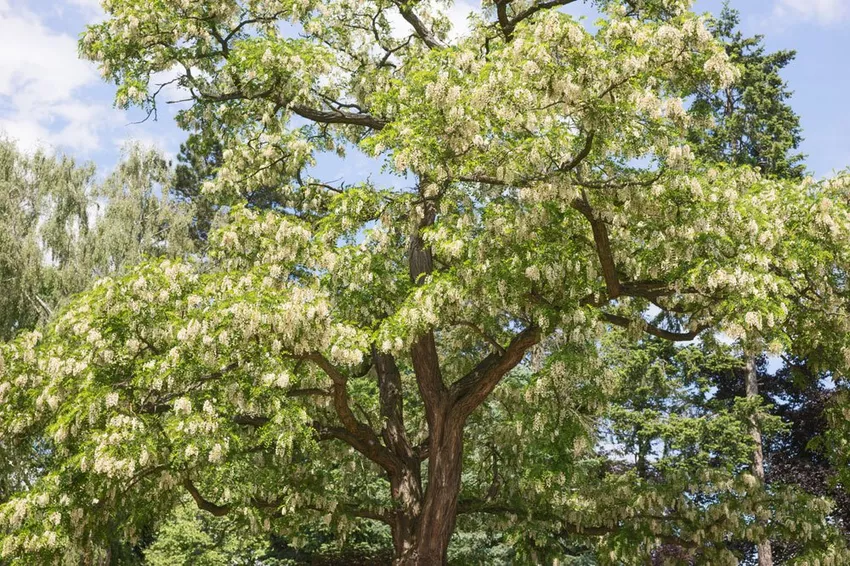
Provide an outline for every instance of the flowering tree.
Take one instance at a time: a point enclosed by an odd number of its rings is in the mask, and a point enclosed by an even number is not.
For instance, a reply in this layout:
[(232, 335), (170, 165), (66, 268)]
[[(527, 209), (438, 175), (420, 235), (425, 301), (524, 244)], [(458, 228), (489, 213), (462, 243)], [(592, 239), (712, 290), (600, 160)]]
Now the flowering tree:
[[(670, 465), (666, 484), (634, 484), (634, 475), (603, 477), (600, 466), (586, 466), (587, 442), (581, 424), (605, 402), (607, 373), (599, 340), (621, 328), (633, 342), (647, 336), (686, 342), (711, 329), (783, 346), (789, 315), (810, 307), (809, 293), (831, 309), (841, 305), (849, 217), (843, 180), (804, 187), (696, 159), (686, 140), (694, 124), (682, 101), (700, 84), (728, 85), (738, 71), (685, 1), (600, 2), (606, 16), (592, 33), (562, 10), (570, 1), (488, 1), (454, 42), (440, 3), (336, 0), (164, 1), (106, 0), (108, 19), (85, 32), (80, 48), (118, 85), (117, 104), (157, 109), (151, 75), (168, 70), (188, 95), (181, 125), (215, 131), (223, 148), (219, 169), (204, 190), (230, 204), (231, 221), (211, 236), (211, 255), (203, 260), (144, 264), (122, 279), (104, 280), (62, 313), (44, 332), (27, 334), (3, 350), (0, 387), (0, 429), (6, 435), (49, 434), (52, 463), (31, 487), (0, 507), (3, 555), (92, 561), (105, 534), (119, 528), (130, 537), (186, 494), (210, 514), (235, 516), (254, 529), (290, 530), (313, 518), (344, 532), (361, 519), (388, 525), (398, 564), (443, 564), (458, 516), (494, 517), (500, 527), (552, 537), (599, 538), (602, 561), (639, 564), (659, 545), (675, 542), (713, 564), (734, 559), (724, 542), (731, 533), (758, 540), (771, 528), (829, 561), (844, 551), (822, 519), (826, 503), (763, 489), (760, 481), (735, 466), (751, 449), (747, 428), (722, 419), (701, 428), (701, 454), (728, 455), (728, 467), (698, 458), (687, 468)], [(317, 153), (357, 145), (399, 176), (398, 187), (327, 182), (308, 173)], [(820, 335), (815, 314), (793, 331), (834, 352), (846, 347), (846, 334)], [(240, 206), (240, 197), (271, 189), (278, 195), (271, 210)], [(694, 443), (685, 426), (671, 426), (665, 437)], [(711, 445), (713, 436), (726, 429), (739, 443)], [(645, 316), (651, 305), (663, 314), (652, 324)], [(511, 486), (502, 486), (503, 469), (513, 470)]]
[[(132, 257), (142, 255), (177, 254), (186, 237), (180, 238), (181, 218), (192, 219), (187, 206), (178, 207), (167, 198), (167, 190), (161, 197), (153, 194), (157, 181), (163, 181), (167, 174), (166, 163), (155, 153), (131, 146), (117, 170), (100, 182), (95, 181), (95, 170), (91, 164), (80, 166), (67, 156), (53, 156), (40, 150), (30, 155), (17, 148), (13, 142), (3, 140), (0, 144), (0, 277), (3, 292), (0, 298), (0, 340), (4, 341), (49, 319), (70, 296), (83, 290), (97, 277), (116, 272)], [(0, 503), (29, 485), (44, 467), (49, 454), (42, 440), (43, 431), (33, 431), (32, 436), (0, 435)]]
[(192, 215), (187, 206), (180, 207), (167, 198), (168, 190), (161, 191), (163, 199), (154, 194), (167, 179), (168, 169), (165, 161), (156, 152), (129, 145), (116, 171), (99, 183), (95, 181), (95, 170), (92, 164), (78, 165), (72, 158), (47, 154), (40, 150), (31, 155), (18, 149), (12, 141), (0, 140), (0, 277), (4, 291), (0, 297), (0, 340), (7, 340), (22, 330), (29, 330), (50, 317), (55, 309), (70, 295), (80, 292), (96, 277), (113, 273), (132, 259), (145, 255), (175, 255), (188, 249), (187, 237), (179, 234)]

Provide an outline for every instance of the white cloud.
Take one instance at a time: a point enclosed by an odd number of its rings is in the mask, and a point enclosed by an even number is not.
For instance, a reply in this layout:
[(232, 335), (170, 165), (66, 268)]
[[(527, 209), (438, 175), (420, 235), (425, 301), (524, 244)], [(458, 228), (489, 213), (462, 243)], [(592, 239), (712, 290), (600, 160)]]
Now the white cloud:
[(850, 15), (850, 3), (846, 0), (779, 0), (774, 10), (774, 16), (786, 21), (795, 18), (802, 18), (809, 21), (814, 21), (822, 25), (829, 25), (841, 22)]
[(83, 10), (86, 15), (96, 17), (98, 19), (103, 16), (103, 10), (101, 4), (101, 0), (70, 0), (70, 4), (75, 5)]
[(56, 32), (45, 27), (35, 14), (18, 8), (13, 10), (6, 1), (0, 0), (0, 33), (5, 43), (16, 48), (0, 50), (0, 128), (27, 149), (42, 145), (66, 146), (82, 152), (94, 150), (99, 144), (98, 127), (116, 113), (108, 106), (84, 100), (81, 94), (83, 88), (99, 82), (99, 78), (92, 65), (77, 58), (77, 40), (70, 35)]
[(470, 2), (461, 0), (458, 0), (451, 4), (446, 13), (453, 26), (449, 37), (453, 40), (464, 35), (468, 32), (470, 23), (469, 18), (470, 14), (477, 12), (477, 7)]
[[(449, 35), (451, 41), (453, 41), (462, 36), (469, 30), (469, 19), (470, 14), (476, 12), (478, 7), (478, 2), (474, 2), (470, 0), (457, 0), (453, 2), (447, 7), (444, 2), (436, 2), (432, 0), (431, 5), (425, 9), (432, 10), (436, 10), (447, 16), (452, 24), (452, 29)], [(412, 26), (405, 20), (398, 11), (392, 11), (388, 13), (388, 18), (393, 28), (393, 35), (399, 38), (407, 37), (413, 30)]]
[(71, 3), (80, 6), (94, 10), (101, 10), (101, 0), (70, 0)]

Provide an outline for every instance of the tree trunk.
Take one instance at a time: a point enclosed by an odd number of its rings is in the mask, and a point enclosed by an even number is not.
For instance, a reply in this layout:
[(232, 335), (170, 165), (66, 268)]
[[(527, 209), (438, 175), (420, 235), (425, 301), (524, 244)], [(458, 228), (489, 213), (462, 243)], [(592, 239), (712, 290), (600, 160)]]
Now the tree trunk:
[(400, 508), (393, 518), (391, 526), (394, 545), (394, 554), (398, 563), (398, 558), (408, 555), (415, 550), (416, 530), (417, 521), (421, 511), (421, 479), (417, 461), (414, 466), (409, 467), (391, 481), (393, 499), (399, 504)]
[[(763, 485), (765, 480), (764, 461), (761, 431), (757, 422), (754, 419), (751, 423), (750, 432), (755, 445), (753, 456), (752, 472)], [(757, 373), (755, 359), (754, 355), (748, 353), (746, 356), (746, 368), (747, 372), (746, 383), (746, 394), (747, 398), (758, 397), (759, 393)], [(771, 541), (767, 539), (757, 544), (759, 566), (773, 566)]]
[(446, 564), (448, 547), (455, 527), (461, 481), (463, 446), (463, 427), (465, 419), (450, 410), (437, 412), (430, 428), (428, 482), (421, 513), (416, 521), (416, 527), (410, 539), (396, 544), (396, 548), (403, 547), (404, 553), (396, 555), (394, 566), (434, 566)]
[[(482, 403), (504, 375), (522, 361), (527, 351), (540, 340), (540, 329), (532, 324), (513, 338), (507, 348), (498, 347), (481, 361), (468, 373), (447, 388), (443, 380), (434, 329), (422, 334), (411, 346), (411, 361), (424, 407), (429, 432), (428, 447), (428, 481), (426, 491), (410, 506), (397, 496), (397, 488), (393, 486), (394, 499), (401, 508), (394, 517), (393, 528), (394, 544), (396, 551), (394, 566), (433, 566), (446, 564), (449, 544), (455, 528), (461, 484), (463, 456), (463, 435), (466, 418)], [(419, 454), (410, 452), (406, 442), (395, 442), (405, 436), (401, 411), (403, 404), (393, 393), (401, 384), (397, 369), (376, 354), (377, 370), (385, 377), (381, 400), (383, 415), (397, 432), (387, 428), (385, 440), (403, 460), (402, 467), (415, 468), (414, 479), (419, 480)], [(420, 182), (420, 191), (423, 198), (422, 215), (418, 228), (410, 237), (409, 258), (410, 281), (416, 285), (423, 284), (423, 277), (433, 272), (433, 258), (421, 235), (422, 230), (433, 225), (437, 214), (436, 204), (423, 193)]]

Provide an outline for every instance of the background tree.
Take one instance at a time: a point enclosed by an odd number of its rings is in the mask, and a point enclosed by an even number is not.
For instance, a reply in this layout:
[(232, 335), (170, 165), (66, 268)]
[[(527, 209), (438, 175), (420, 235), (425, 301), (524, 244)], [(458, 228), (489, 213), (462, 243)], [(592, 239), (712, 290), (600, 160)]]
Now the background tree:
[(788, 102), (792, 94), (780, 73), (796, 56), (795, 51), (785, 50), (767, 54), (762, 35), (746, 38), (738, 29), (740, 14), (726, 3), (717, 19), (713, 20), (709, 28), (717, 39), (724, 44), (729, 59), (741, 68), (741, 76), (732, 84), (719, 90), (707, 84), (697, 89), (691, 111), (710, 120), (710, 126), (693, 128), (690, 137), (697, 154), (714, 161), (757, 167), (763, 174), (800, 180), (805, 174), (804, 155), (796, 151), (803, 140), (799, 117)]
[(102, 182), (96, 182), (94, 165), (78, 166), (72, 158), (52, 155), (39, 151), (31, 155), (18, 150), (12, 141), (4, 140), (0, 146), (1, 173), (0, 184), (0, 264), (4, 292), (0, 298), (0, 338), (7, 340), (17, 333), (33, 328), (49, 319), (52, 313), (67, 297), (83, 290), (97, 277), (118, 273), (122, 267), (138, 262), (147, 257), (177, 256), (191, 252), (192, 247), (186, 236), (186, 225), (195, 215), (191, 206), (179, 204), (170, 197), (168, 165), (157, 152), (129, 145), (116, 170)]
[[(98, 277), (119, 273), (131, 264), (146, 258), (168, 255), (175, 256), (192, 252), (185, 223), (192, 218), (191, 207), (170, 200), (168, 184), (170, 173), (164, 160), (157, 152), (134, 145), (128, 146), (116, 169), (101, 182), (97, 182), (94, 165), (77, 166), (72, 158), (51, 155), (42, 151), (31, 154), (19, 151), (13, 141), (4, 141), (0, 147), (0, 157), (4, 164), (0, 196), (3, 213), (0, 217), (0, 254), (4, 283), (0, 305), (0, 337), (7, 339), (43, 324), (74, 294), (83, 291)], [(0, 443), (0, 502), (36, 482), (52, 456), (51, 449), (39, 431), (31, 435), (4, 438)], [(116, 541), (112, 551), (119, 553), (131, 551)]]
[(195, 212), (192, 227), (192, 237), (198, 247), (203, 247), (206, 243), (210, 232), (215, 222), (217, 208), (214, 199), (207, 198), (202, 193), (202, 188), (205, 183), (214, 179), (215, 171), (222, 163), (222, 148), (219, 142), (204, 137), (200, 134), (193, 134), (181, 145), (175, 169), (173, 188), (175, 194), (179, 199), (192, 203)]
[[(790, 93), (778, 72), (793, 60), (794, 52), (766, 53), (761, 37), (746, 38), (737, 30), (738, 14), (727, 5), (718, 19), (709, 26), (717, 38), (724, 43), (731, 59), (741, 65), (741, 77), (732, 85), (720, 91), (705, 85), (699, 88), (692, 110), (698, 117), (707, 118), (713, 126), (707, 127), (699, 119), (690, 136), (696, 153), (707, 159), (757, 166), (766, 174), (782, 178), (799, 179), (805, 173), (801, 155), (796, 152), (801, 138), (799, 119), (788, 103)], [(810, 493), (830, 496), (836, 503), (833, 517), (838, 525), (844, 524), (846, 494), (833, 485), (835, 473), (829, 467), (827, 454), (816, 449), (826, 428), (826, 409), (835, 393), (835, 384), (827, 373), (818, 372), (804, 359), (788, 355), (770, 365), (763, 356), (756, 360), (755, 369), (759, 392), (770, 413), (783, 419), (785, 427), (764, 440), (767, 478), (769, 484), (796, 485)], [(710, 413), (721, 406), (727, 411), (747, 390), (746, 362), (734, 359), (728, 348), (722, 347), (715, 353), (710, 353), (715, 346), (706, 345), (707, 360), (728, 358), (723, 364), (711, 363), (694, 369), (701, 384), (698, 397), (691, 396), (693, 381), (682, 390), (657, 384), (652, 403), (659, 407), (678, 406), (683, 398), (688, 400), (686, 406), (699, 407)], [(774, 551), (776, 560), (780, 563), (790, 562), (796, 550), (793, 544), (780, 544)], [(676, 350), (651, 350), (672, 367)], [(632, 445), (627, 451), (637, 462), (641, 461), (640, 451)], [(644, 448), (660, 439), (642, 435)], [(747, 545), (739, 543), (743, 557), (747, 554)]]
[[(721, 91), (714, 91), (707, 86), (699, 89), (692, 111), (710, 117), (715, 127), (693, 129), (691, 137), (697, 153), (709, 159), (758, 167), (764, 174), (789, 179), (801, 179), (805, 173), (804, 156), (797, 152), (802, 138), (799, 118), (789, 103), (791, 93), (779, 72), (794, 60), (794, 51), (766, 52), (761, 35), (746, 39), (738, 29), (739, 14), (726, 3), (719, 17), (710, 27), (715, 37), (726, 45), (727, 54), (742, 68), (741, 76), (733, 85)], [(843, 525), (842, 517), (847, 515), (845, 495), (829, 487), (830, 473), (825, 455), (817, 452), (813, 445), (825, 430), (824, 410), (832, 393), (829, 377), (812, 372), (804, 360), (787, 355), (781, 361), (782, 368), (778, 372), (770, 371), (764, 360), (752, 368), (749, 389), (759, 392), (772, 413), (783, 418), (790, 428), (784, 433), (771, 439), (765, 446), (766, 469), (769, 482), (799, 485), (811, 493), (829, 494), (837, 501), (836, 520)], [(733, 364), (723, 371), (708, 371), (713, 376), (718, 398), (732, 402), (736, 396), (745, 395), (748, 387), (742, 368)], [(777, 560), (788, 560), (793, 549), (780, 549)]]
[[(2, 215), (5, 239), (1, 244), (5, 280), (3, 337), (8, 338), (45, 323), (69, 297), (86, 289), (96, 278), (121, 273), (124, 269), (152, 257), (193, 255), (202, 251), (217, 210), (200, 193), (200, 181), (188, 182), (189, 175), (212, 175), (204, 165), (185, 157), (196, 153), (182, 153), (183, 163), (174, 170), (156, 150), (128, 144), (115, 170), (98, 182), (93, 164), (78, 167), (71, 158), (38, 152), (32, 156), (17, 149), (13, 141), (4, 141), (1, 152), (6, 166), (0, 197), (8, 214)], [(191, 519), (197, 515), (180, 506), (171, 520), (145, 526), (142, 538), (131, 545), (117, 536), (107, 544), (111, 561), (123, 564), (139, 563), (144, 560), (179, 561), (184, 545), (172, 537), (194, 534), (194, 541), (211, 537), (217, 542), (230, 541), (210, 555), (229, 560), (275, 553), (316, 561), (339, 559), (347, 563), (388, 547), (375, 542), (371, 548), (361, 541), (358, 546), (346, 545), (343, 557), (332, 547), (330, 535), (318, 533), (303, 535), (309, 542), (305, 549), (287, 551), (288, 543), (259, 536), (243, 542), (229, 534), (226, 521), (200, 521), (193, 530)], [(36, 481), (51, 454), (40, 437), (20, 437), (12, 444), (0, 442), (0, 502)], [(151, 556), (146, 547), (156, 539)], [(194, 147), (191, 138), (185, 147)]]
[[(80, 167), (70, 158), (55, 158), (42, 152), (29, 155), (20, 152), (12, 141), (4, 140), (0, 144), (0, 282), (0, 340), (5, 340), (48, 319), (61, 301), (71, 293), (81, 290), (87, 277), (82, 266), (88, 227), (90, 197), (95, 169), (89, 165)], [(45, 445), (36, 437), (12, 437), (3, 435), (0, 439), (0, 502), (5, 501), (15, 493), (27, 488), (37, 478), (38, 470), (45, 466)]]
[(91, 165), (80, 167), (70, 158), (55, 159), (41, 152), (30, 156), (18, 151), (13, 142), (4, 139), (0, 144), (0, 278), (4, 290), (0, 297), (0, 339), (6, 340), (19, 331), (32, 328), (39, 322), (48, 318), (60, 299), (82, 288), (81, 280), (87, 279), (75, 265), (85, 250), (81, 243), (87, 233), (90, 198), (94, 172)]
[(116, 168), (94, 192), (94, 198), (104, 203), (89, 242), (92, 270), (96, 276), (104, 276), (120, 272), (122, 268), (137, 264), (147, 258), (164, 257), (181, 257), (196, 252), (190, 228), (199, 215), (198, 206), (204, 203), (183, 201), (172, 186), (173, 172), (161, 154), (153, 149), (145, 149), (137, 145), (128, 148)]

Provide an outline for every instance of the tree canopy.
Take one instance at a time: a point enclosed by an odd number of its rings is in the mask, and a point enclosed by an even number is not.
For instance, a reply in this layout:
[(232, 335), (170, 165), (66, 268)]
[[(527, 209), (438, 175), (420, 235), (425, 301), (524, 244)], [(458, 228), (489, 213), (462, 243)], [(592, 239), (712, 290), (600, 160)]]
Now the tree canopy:
[(0, 339), (8, 339), (20, 330), (31, 328), (40, 321), (47, 320), (56, 304), (54, 298), (80, 289), (79, 274), (65, 268), (81, 255), (79, 235), (88, 229), (88, 195), (92, 185), (93, 170), (90, 166), (79, 167), (70, 159), (55, 160), (40, 152), (30, 156), (20, 153), (11, 141), (0, 141), (0, 184), (0, 277), (4, 291), (0, 297)]
[[(211, 515), (231, 517), (249, 532), (297, 533), (312, 521), (344, 536), (366, 521), (389, 530), (397, 564), (444, 564), (455, 530), (500, 530), (529, 562), (564, 556), (591, 539), (598, 563), (641, 564), (662, 554), (685, 563), (736, 563), (735, 541), (789, 540), (799, 547), (795, 560), (837, 564), (848, 558), (844, 541), (829, 520), (830, 502), (786, 485), (769, 486), (747, 471), (754, 444), (748, 426), (756, 418), (767, 431), (779, 425), (750, 398), (704, 413), (661, 411), (648, 391), (688, 382), (694, 349), (676, 350), (670, 366), (658, 367), (645, 353), (722, 332), (749, 347), (802, 354), (840, 379), (850, 364), (846, 278), (850, 229), (847, 175), (820, 182), (787, 179), (691, 146), (707, 113), (686, 103), (704, 89), (728, 90), (743, 74), (686, 0), (599, 1), (604, 16), (592, 30), (560, 8), (573, 2), (488, 1), (454, 40), (440, 2), (271, 0), (177, 1), (106, 0), (107, 19), (84, 32), (80, 47), (117, 86), (117, 105), (157, 109), (152, 75), (169, 70), (189, 97), (179, 122), (207, 134), (222, 154), (193, 178), (230, 218), (209, 236), (209, 253), (142, 263), (80, 295), (45, 327), (3, 345), (0, 360), (0, 430), (7, 439), (43, 439), (50, 457), (34, 483), (0, 504), (0, 550), (11, 562), (93, 562), (115, 531), (130, 540), (187, 496)], [(315, 178), (314, 164), (321, 152), (350, 152), (354, 146), (381, 161), (398, 180), (391, 186)], [(620, 455), (597, 451), (598, 444), (630, 442), (661, 438), (663, 452), (640, 448), (644, 465), (625, 466)], [(609, 423), (607, 440), (591, 423)]]

